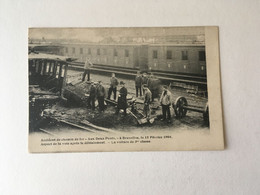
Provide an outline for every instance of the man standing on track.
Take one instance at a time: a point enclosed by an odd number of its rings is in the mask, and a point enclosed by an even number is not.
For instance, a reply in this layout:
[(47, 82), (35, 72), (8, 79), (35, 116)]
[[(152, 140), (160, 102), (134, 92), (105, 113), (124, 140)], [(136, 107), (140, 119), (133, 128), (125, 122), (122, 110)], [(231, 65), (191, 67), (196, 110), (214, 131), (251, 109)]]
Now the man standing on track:
[(86, 75), (88, 75), (88, 80), (86, 81), (90, 81), (90, 72), (91, 68), (93, 65), (89, 58), (87, 58), (84, 66), (84, 71), (82, 79), (82, 82), (86, 80), (85, 79)]
[(99, 111), (103, 112), (105, 108), (104, 101), (105, 93), (105, 89), (102, 84), (102, 81), (99, 81), (97, 87), (97, 91), (96, 89), (97, 93), (97, 96), (99, 108)]
[(124, 110), (124, 114), (126, 117), (126, 110), (128, 105), (127, 104), (127, 89), (125, 87), (125, 83), (122, 81), (120, 81), (121, 89), (119, 91), (118, 101), (116, 114), (118, 114), (121, 108), (122, 109)]
[(154, 75), (152, 74), (154, 73), (150, 73), (147, 83), (148, 84), (148, 88), (149, 88), (152, 94), (152, 102), (154, 102), (154, 100), (156, 93), (157, 88), (156, 83), (156, 79)]
[(144, 86), (145, 85), (149, 84), (148, 83), (148, 78), (146, 73), (143, 73), (142, 78), (143, 91), (143, 95), (145, 93)]
[(150, 119), (150, 115), (151, 111), (150, 106), (152, 96), (151, 92), (148, 88), (147, 84), (144, 84), (143, 87), (145, 93), (144, 94), (144, 113), (148, 121)]
[(164, 88), (162, 94), (160, 98), (160, 103), (162, 107), (163, 118), (162, 119), (164, 122), (166, 119), (166, 112), (168, 116), (168, 122), (171, 122), (171, 115), (170, 111), (171, 99), (171, 93), (168, 89), (167, 91), (167, 86), (164, 86)]
[(89, 91), (88, 106), (89, 107), (93, 110), (95, 110), (95, 105), (96, 91), (96, 86), (95, 88), (94, 83), (92, 80)]
[(136, 93), (136, 97), (138, 97), (138, 90), (140, 92), (140, 96), (142, 96), (142, 76), (140, 74), (140, 70), (139, 72), (138, 70), (137, 75), (135, 79), (135, 83)]
[(118, 81), (116, 77), (115, 78), (115, 73), (112, 73), (112, 76), (110, 80), (110, 87), (108, 93), (108, 98), (109, 100), (113, 91), (114, 94), (114, 100), (116, 100), (116, 94), (118, 83)]

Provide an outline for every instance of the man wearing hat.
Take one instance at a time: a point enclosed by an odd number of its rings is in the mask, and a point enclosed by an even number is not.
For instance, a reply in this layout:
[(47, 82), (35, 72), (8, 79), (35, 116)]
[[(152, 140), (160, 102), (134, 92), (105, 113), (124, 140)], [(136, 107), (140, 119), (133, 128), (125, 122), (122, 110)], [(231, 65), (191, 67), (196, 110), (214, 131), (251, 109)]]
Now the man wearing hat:
[(140, 70), (139, 72), (138, 70), (137, 75), (135, 79), (135, 83), (136, 93), (136, 97), (138, 97), (138, 90), (140, 92), (140, 96), (142, 96), (142, 77), (140, 73)]
[(116, 114), (118, 114), (120, 109), (123, 109), (124, 110), (124, 114), (126, 117), (126, 110), (128, 105), (127, 104), (127, 89), (125, 87), (125, 83), (122, 81), (120, 81), (120, 83), (121, 89), (119, 90), (118, 101)]
[(171, 93), (167, 88), (167, 86), (164, 86), (163, 89), (163, 91), (160, 98), (160, 103), (162, 107), (162, 112), (163, 116), (162, 120), (165, 121), (166, 119), (166, 113), (168, 116), (168, 122), (171, 122), (171, 115), (170, 111), (171, 99)]
[(95, 110), (95, 105), (96, 91), (96, 86), (95, 88), (94, 83), (92, 80), (89, 90), (89, 94), (88, 103), (88, 107), (92, 108), (92, 110)]
[(82, 78), (82, 82), (85, 81), (85, 78), (88, 73), (88, 80), (86, 81), (90, 81), (90, 69), (93, 65), (89, 58), (87, 58), (85, 62), (84, 69), (83, 77)]
[(105, 107), (104, 105), (105, 89), (102, 84), (102, 81), (99, 81), (97, 86), (96, 93), (98, 101), (99, 109), (100, 111), (104, 111)]
[(148, 88), (147, 84), (145, 84), (143, 85), (144, 93), (144, 113), (147, 119), (151, 118), (150, 117), (150, 110), (151, 112), (150, 105), (152, 96), (151, 92)]

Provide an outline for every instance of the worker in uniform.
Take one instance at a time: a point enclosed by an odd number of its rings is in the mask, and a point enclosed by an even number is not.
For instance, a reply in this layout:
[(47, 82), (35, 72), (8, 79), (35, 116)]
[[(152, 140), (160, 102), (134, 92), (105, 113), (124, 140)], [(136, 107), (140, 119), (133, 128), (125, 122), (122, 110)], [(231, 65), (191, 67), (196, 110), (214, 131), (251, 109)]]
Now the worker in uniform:
[(99, 110), (99, 111), (103, 112), (105, 108), (104, 102), (105, 94), (105, 89), (102, 84), (102, 81), (99, 81), (96, 89), (96, 94), (98, 102)]
[[(171, 122), (171, 115), (170, 111), (171, 99), (171, 93), (167, 88), (167, 86), (164, 86), (163, 91), (160, 98), (160, 103), (162, 107), (162, 111), (163, 117), (161, 120), (165, 121), (166, 119), (167, 118), (168, 118), (168, 122)], [(167, 115), (169, 117), (166, 117), (166, 113)]]
[(89, 94), (88, 103), (88, 107), (89, 107), (93, 110), (95, 110), (95, 104), (96, 92), (96, 88), (93, 81), (92, 80), (89, 90)]
[(151, 99), (151, 92), (148, 87), (147, 84), (145, 84), (143, 85), (144, 93), (144, 114), (148, 120), (150, 119), (150, 115), (151, 111), (150, 107)]
[(148, 78), (146, 73), (143, 73), (142, 77), (142, 81), (143, 95), (145, 93), (144, 86), (145, 85), (149, 84), (148, 83)]
[(82, 82), (86, 80), (85, 79), (86, 75), (88, 75), (88, 80), (86, 81), (90, 81), (90, 72), (91, 68), (93, 65), (89, 58), (87, 58), (85, 62), (84, 69), (83, 77), (82, 78)]
[(116, 100), (116, 93), (118, 84), (118, 80), (115, 76), (115, 73), (112, 73), (112, 77), (110, 79), (110, 87), (108, 93), (108, 98), (109, 100), (113, 91), (114, 94), (114, 100)]
[(142, 96), (142, 77), (140, 73), (140, 71), (138, 71), (135, 79), (135, 83), (136, 93), (136, 97), (138, 97), (138, 90), (140, 92), (140, 96)]
[(118, 114), (121, 109), (125, 110), (124, 111), (124, 115), (126, 116), (126, 110), (128, 106), (127, 103), (127, 89), (125, 87), (125, 83), (122, 81), (120, 81), (120, 83), (121, 89), (119, 90), (118, 101), (116, 114)]

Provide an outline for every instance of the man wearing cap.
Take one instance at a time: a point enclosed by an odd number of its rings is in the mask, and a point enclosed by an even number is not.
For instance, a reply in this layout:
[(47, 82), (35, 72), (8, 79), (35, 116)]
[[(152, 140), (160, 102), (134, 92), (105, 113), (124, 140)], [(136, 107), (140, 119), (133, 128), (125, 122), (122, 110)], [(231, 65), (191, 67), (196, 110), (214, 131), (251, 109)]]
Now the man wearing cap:
[(85, 81), (86, 74), (88, 74), (88, 80), (86, 81), (90, 81), (90, 70), (93, 65), (89, 58), (87, 58), (85, 62), (84, 69), (83, 77), (82, 78), (82, 82)]
[(136, 97), (138, 97), (138, 90), (140, 92), (140, 96), (142, 96), (142, 76), (140, 74), (140, 70), (139, 72), (138, 70), (137, 75), (135, 79), (135, 83), (136, 93)]
[(112, 73), (112, 77), (110, 79), (110, 87), (108, 93), (108, 98), (109, 100), (113, 91), (114, 94), (114, 100), (116, 100), (116, 94), (118, 83), (118, 81), (116, 77), (115, 78), (115, 73)]
[(97, 86), (96, 93), (98, 101), (99, 109), (100, 111), (104, 111), (105, 106), (104, 105), (105, 89), (103, 86), (101, 81), (99, 81)]
[(168, 116), (168, 122), (172, 121), (171, 120), (170, 106), (171, 104), (171, 93), (168, 89), (167, 91), (167, 86), (164, 86), (163, 91), (160, 98), (160, 103), (162, 107), (162, 112), (163, 116), (162, 120), (165, 121), (166, 119), (166, 113)]
[(93, 110), (95, 110), (95, 105), (96, 91), (96, 86), (95, 88), (94, 83), (92, 80), (89, 90), (89, 94), (88, 103), (88, 107), (89, 107)]
[(148, 88), (147, 84), (145, 84), (143, 85), (144, 93), (144, 113), (147, 119), (151, 118), (150, 117), (150, 107), (151, 99), (152, 95), (150, 90)]
[(125, 83), (122, 81), (120, 81), (120, 83), (121, 89), (119, 90), (118, 101), (116, 114), (118, 114), (120, 109), (123, 109), (124, 110), (124, 114), (126, 117), (127, 101), (127, 89), (125, 87)]

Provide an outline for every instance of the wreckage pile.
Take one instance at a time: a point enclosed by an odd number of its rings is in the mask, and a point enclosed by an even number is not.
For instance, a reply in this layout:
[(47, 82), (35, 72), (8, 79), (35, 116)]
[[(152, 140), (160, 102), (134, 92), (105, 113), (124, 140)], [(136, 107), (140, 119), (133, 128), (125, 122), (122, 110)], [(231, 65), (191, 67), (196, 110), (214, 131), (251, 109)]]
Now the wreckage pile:
[[(79, 76), (68, 77), (67, 85), (63, 89), (63, 98), (67, 101), (63, 101), (55, 105), (51, 108), (44, 109), (44, 116), (50, 118), (60, 121), (66, 121), (75, 124), (82, 125), (82, 121), (89, 121), (89, 122), (99, 126), (104, 127), (116, 129), (121, 129), (135, 127), (142, 124), (153, 123), (157, 115), (153, 110), (151, 120), (146, 119), (142, 112), (143, 110), (143, 99), (135, 99), (130, 95), (127, 96), (129, 107), (127, 110), (127, 116), (119, 115), (115, 115), (117, 103), (115, 100), (111, 100), (105, 99), (106, 104), (106, 108), (105, 112), (99, 112), (97, 108), (98, 106), (97, 100), (95, 104), (96, 108), (95, 110), (87, 109), (87, 102), (89, 93), (90, 85), (90, 81), (82, 82)], [(158, 109), (160, 105), (157, 105), (152, 107)], [(108, 89), (109, 85), (103, 84)]]

